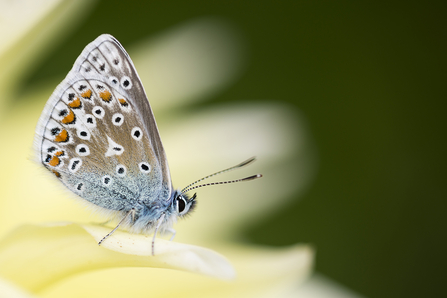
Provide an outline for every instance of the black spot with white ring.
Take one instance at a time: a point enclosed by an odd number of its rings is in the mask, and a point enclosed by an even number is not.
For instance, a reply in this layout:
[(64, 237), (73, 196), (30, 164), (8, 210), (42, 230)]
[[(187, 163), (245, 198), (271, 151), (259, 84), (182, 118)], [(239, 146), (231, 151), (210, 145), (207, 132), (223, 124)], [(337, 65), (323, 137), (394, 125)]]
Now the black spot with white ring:
[(121, 126), (123, 124), (124, 120), (124, 116), (122, 114), (118, 113), (117, 113), (112, 116), (112, 121), (113, 125), (117, 126)]
[(116, 76), (113, 76), (109, 77), (110, 82), (111, 82), (115, 85), (117, 85), (119, 82), (118, 78), (114, 77)]
[(56, 127), (52, 129), (51, 130), (51, 134), (54, 136), (58, 135), (61, 131), (61, 129), (57, 127)]
[(112, 184), (113, 180), (109, 175), (106, 175), (102, 177), (101, 180), (102, 180), (102, 184), (105, 186), (110, 186)]
[(130, 78), (126, 76), (123, 76), (121, 79), (121, 84), (122, 88), (127, 90), (132, 88), (132, 83)]
[(76, 173), (74, 172), (78, 171), (82, 164), (82, 160), (79, 158), (72, 158), (69, 163), (68, 170), (72, 173)]
[(90, 128), (92, 128), (96, 127), (96, 120), (94, 116), (90, 114), (86, 114), (88, 115), (85, 115), (85, 121), (84, 121), (86, 126)]
[(138, 127), (134, 127), (131, 132), (131, 134), (132, 138), (138, 141), (140, 141), (142, 139), (143, 133), (142, 135), (142, 130)]
[(78, 183), (76, 187), (77, 191), (83, 191), (84, 187), (84, 184), (82, 183)]
[(99, 106), (95, 106), (92, 110), (93, 114), (96, 118), (101, 119), (104, 117), (105, 113), (104, 109), (103, 108)]
[(142, 173), (147, 174), (151, 171), (151, 169), (150, 165), (146, 162), (142, 162), (140, 163), (139, 164), (139, 168)]
[(86, 145), (84, 144), (80, 144), (76, 146), (76, 153), (80, 156), (88, 156), (90, 153), (89, 147)]
[(116, 166), (116, 174), (121, 177), (124, 177), (126, 175), (127, 171), (126, 167), (124, 165), (120, 164)]
[(68, 112), (65, 108), (63, 111), (62, 109), (59, 113), (60, 118), (61, 117), (65, 117), (68, 113)]
[(90, 132), (86, 130), (79, 130), (78, 129), (77, 134), (80, 139), (86, 140), (89, 140), (90, 138)]

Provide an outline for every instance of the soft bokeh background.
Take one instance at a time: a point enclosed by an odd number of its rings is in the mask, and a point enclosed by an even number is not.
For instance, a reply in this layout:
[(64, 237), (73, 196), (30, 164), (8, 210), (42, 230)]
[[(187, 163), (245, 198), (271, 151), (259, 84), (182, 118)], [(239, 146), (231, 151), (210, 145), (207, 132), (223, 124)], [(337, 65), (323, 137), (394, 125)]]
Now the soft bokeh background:
[(280, 246), (302, 242), (312, 242), (317, 249), (316, 270), (368, 297), (437, 297), (441, 292), (447, 264), (445, 255), (446, 199), (445, 117), (446, 107), (446, 2), (356, 1), (137, 1), (115, 1), (98, 1), (92, 6), (65, 16), (74, 19), (83, 18), (82, 22), (72, 22), (77, 25), (65, 30), (66, 35), (36, 59), (20, 82), (23, 91), (45, 80), (62, 80), (85, 45), (102, 33), (111, 33), (128, 49), (143, 38), (165, 32), (179, 24), (201, 17), (216, 17), (231, 23), (245, 48), (245, 64), (240, 76), (210, 102), (197, 102), (193, 108), (198, 109), (226, 102), (248, 101), (254, 104), (268, 100), (291, 104), (299, 109), (308, 122), (308, 127), (314, 140), (319, 161), (318, 172), (305, 193), (295, 198), (288, 207), (260, 220), (244, 233), (246, 240), (254, 243)]

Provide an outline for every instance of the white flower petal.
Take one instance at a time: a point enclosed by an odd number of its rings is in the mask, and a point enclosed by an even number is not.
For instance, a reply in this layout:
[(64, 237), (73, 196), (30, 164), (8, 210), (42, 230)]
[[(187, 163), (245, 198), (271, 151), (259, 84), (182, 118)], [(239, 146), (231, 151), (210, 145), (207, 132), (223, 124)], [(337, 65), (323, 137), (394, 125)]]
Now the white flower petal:
[[(176, 269), (188, 271), (224, 279), (231, 279), (235, 277), (235, 271), (229, 262), (222, 256), (211, 250), (204, 248), (156, 238), (155, 245), (155, 255), (152, 257), (152, 236), (137, 234), (132, 234), (120, 231), (117, 231), (100, 245), (116, 252), (132, 255), (143, 256), (149, 256), (148, 263), (153, 267)], [(82, 227), (94, 237), (98, 243), (106, 234), (110, 232), (110, 228), (94, 225), (82, 225)]]
[(31, 0), (25, 1), (0, 1), (0, 36), (2, 36), (2, 41), (0, 44), (0, 56), (10, 47), (17, 42), (34, 27), (46, 16), (54, 9), (64, 1), (62, 0), (49, 0), (37, 1)]
[(131, 297), (135, 298), (158, 297), (180, 297), (184, 298), (195, 297), (220, 298), (229, 297), (241, 298), (252, 297), (281, 297), (284, 293), (288, 293), (297, 287), (303, 282), (310, 273), (313, 263), (313, 250), (307, 246), (295, 246), (278, 249), (241, 246), (221, 245), (220, 250), (231, 259), (237, 270), (237, 278), (230, 281), (224, 281), (207, 277), (202, 275), (190, 274), (181, 271), (155, 270), (140, 268), (128, 268), (110, 269), (90, 272), (67, 279), (44, 292), (43, 297), (48, 298), (54, 298), (64, 296), (64, 298), (89, 297), (94, 293), (97, 298), (114, 297)]
[(214, 18), (199, 19), (182, 25), (147, 41), (128, 49), (141, 78), (151, 104), (155, 111), (164, 108), (183, 105), (192, 101), (202, 100), (207, 96), (221, 89), (234, 81), (240, 71), (243, 62), (241, 42), (235, 32), (227, 22)]
[(103, 243), (104, 247), (98, 246), (96, 242), (111, 230), (101, 226), (69, 224), (62, 224), (49, 226), (35, 226), (29, 225), (18, 228), (0, 242), (0, 276), (8, 279), (20, 286), (32, 292), (39, 291), (69, 276), (82, 272), (99, 269), (117, 267), (150, 267), (176, 269), (198, 273), (229, 280), (235, 276), (231, 265), (220, 255), (208, 249), (156, 239), (156, 256), (151, 256), (151, 237), (130, 234), (118, 231)]

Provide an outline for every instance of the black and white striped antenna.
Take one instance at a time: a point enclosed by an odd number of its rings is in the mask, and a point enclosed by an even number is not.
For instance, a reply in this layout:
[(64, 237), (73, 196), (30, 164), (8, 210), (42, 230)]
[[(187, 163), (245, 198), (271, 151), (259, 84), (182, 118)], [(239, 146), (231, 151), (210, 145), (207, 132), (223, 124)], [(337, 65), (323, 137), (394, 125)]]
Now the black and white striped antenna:
[(215, 176), (224, 173), (243, 167), (255, 161), (255, 157), (253, 157), (239, 164), (224, 170), (219, 171), (210, 175), (204, 177), (186, 186), (186, 187), (181, 190), (181, 194), (183, 194), (194, 189), (207, 186), (223, 184), (226, 184), (253, 180), (262, 177), (262, 175), (260, 174), (253, 175), (245, 178), (227, 181), (215, 182), (193, 186), (194, 185), (204, 180)]

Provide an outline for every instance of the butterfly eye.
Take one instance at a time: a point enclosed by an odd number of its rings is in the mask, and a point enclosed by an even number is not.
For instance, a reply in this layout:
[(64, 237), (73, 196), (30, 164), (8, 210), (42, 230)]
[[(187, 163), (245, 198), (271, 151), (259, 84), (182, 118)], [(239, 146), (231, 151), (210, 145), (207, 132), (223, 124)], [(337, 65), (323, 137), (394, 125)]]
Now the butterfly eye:
[(189, 209), (189, 207), (186, 201), (183, 196), (181, 196), (176, 199), (177, 207), (177, 213), (178, 211), (179, 215), (183, 215), (187, 213)]

